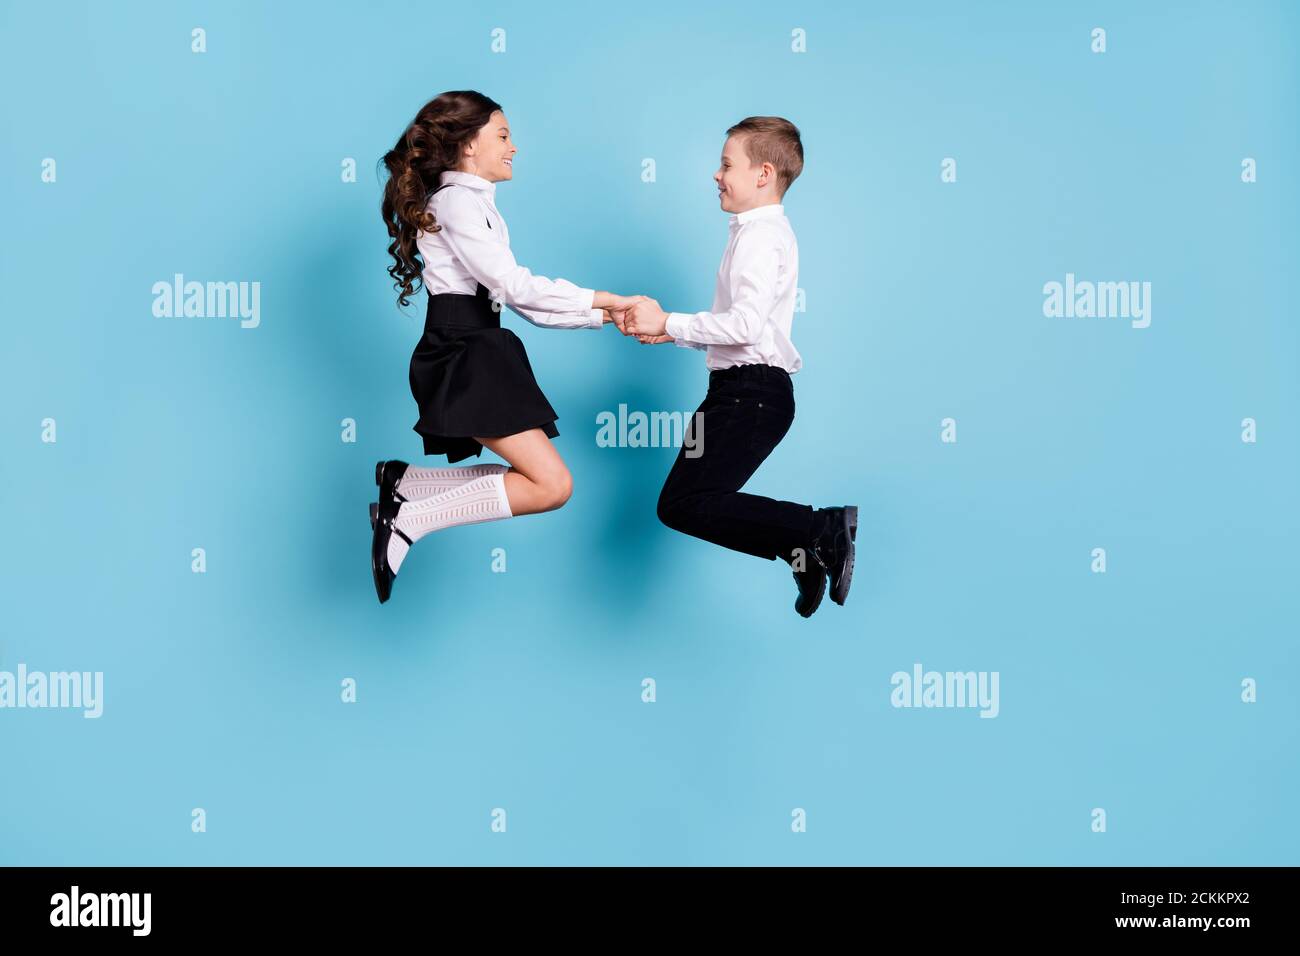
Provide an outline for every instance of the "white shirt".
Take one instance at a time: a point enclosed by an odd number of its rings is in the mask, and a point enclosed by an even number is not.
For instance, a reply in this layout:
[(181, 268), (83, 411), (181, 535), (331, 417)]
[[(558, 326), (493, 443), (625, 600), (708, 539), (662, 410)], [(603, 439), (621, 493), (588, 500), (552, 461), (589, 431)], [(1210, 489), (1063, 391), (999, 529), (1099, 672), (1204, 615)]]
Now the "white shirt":
[(480, 282), (495, 302), (504, 302), (510, 309), (537, 326), (556, 328), (601, 328), (603, 321), (602, 311), (593, 309), (594, 289), (582, 288), (564, 279), (551, 279), (533, 274), (517, 263), (509, 247), (509, 231), (494, 202), (496, 184), (473, 174), (457, 171), (442, 172), (439, 182), (449, 184), (432, 195), (427, 207), (441, 227), (437, 232), (418, 231), (416, 243), (424, 264), (421, 280), (430, 294), (455, 293), (474, 295)]
[(706, 364), (711, 371), (741, 364), (765, 364), (780, 367), (792, 374), (802, 368), (802, 361), (790, 338), (798, 279), (798, 249), (795, 236), (781, 204), (766, 204), (731, 217), (729, 239), (718, 273), (712, 310), (708, 312), (668, 314), (665, 331), (682, 346), (707, 350)]

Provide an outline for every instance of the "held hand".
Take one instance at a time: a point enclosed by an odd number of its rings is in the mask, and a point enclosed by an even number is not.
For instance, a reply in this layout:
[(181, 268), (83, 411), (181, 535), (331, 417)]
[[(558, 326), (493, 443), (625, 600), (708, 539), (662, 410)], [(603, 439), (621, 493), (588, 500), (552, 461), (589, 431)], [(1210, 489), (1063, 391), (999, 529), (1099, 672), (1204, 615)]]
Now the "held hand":
[(637, 302), (628, 310), (624, 328), (626, 334), (657, 336), (665, 334), (665, 327), (667, 315), (654, 298), (642, 297), (641, 301)]
[(641, 343), (653, 345), (658, 344), (663, 344), (675, 341), (671, 335), (664, 334), (660, 335), (652, 335), (640, 334), (636, 336)]
[(636, 302), (642, 296), (625, 296), (604, 291), (597, 291), (594, 295), (592, 308), (614, 312), (620, 312), (624, 311)]
[(603, 308), (606, 322), (615, 324), (620, 333), (625, 335), (629, 334), (626, 329), (625, 324), (629, 309), (637, 303), (645, 298), (644, 296), (620, 296), (609, 293), (600, 293), (608, 299), (609, 304)]

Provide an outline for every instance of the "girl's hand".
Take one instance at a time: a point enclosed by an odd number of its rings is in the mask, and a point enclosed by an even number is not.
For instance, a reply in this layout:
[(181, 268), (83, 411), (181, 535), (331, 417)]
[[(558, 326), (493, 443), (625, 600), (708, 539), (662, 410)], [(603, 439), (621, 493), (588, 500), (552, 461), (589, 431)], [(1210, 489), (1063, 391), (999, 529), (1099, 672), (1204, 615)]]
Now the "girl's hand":
[(603, 324), (615, 324), (618, 331), (622, 334), (626, 334), (625, 328), (626, 312), (610, 309), (602, 309)]
[(603, 291), (596, 291), (593, 301), (593, 308), (618, 312), (624, 311), (639, 301), (645, 298), (645, 296), (625, 296)]

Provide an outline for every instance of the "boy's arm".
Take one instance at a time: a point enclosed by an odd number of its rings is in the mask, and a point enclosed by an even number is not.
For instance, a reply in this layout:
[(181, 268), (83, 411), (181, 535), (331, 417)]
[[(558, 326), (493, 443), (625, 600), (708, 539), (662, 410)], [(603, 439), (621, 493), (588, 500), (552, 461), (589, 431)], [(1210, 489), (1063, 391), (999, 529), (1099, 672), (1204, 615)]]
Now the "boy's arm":
[(675, 339), (666, 333), (666, 338), (670, 341), (674, 341), (678, 346), (700, 350), (707, 350), (707, 345), (702, 343), (681, 339)]
[(691, 343), (688, 347), (700, 348), (710, 345), (746, 345), (758, 342), (776, 299), (776, 285), (781, 262), (781, 250), (778, 237), (768, 230), (750, 228), (738, 237), (733, 255), (729, 279), (732, 305), (726, 312), (669, 313), (665, 322), (665, 332), (680, 342)]

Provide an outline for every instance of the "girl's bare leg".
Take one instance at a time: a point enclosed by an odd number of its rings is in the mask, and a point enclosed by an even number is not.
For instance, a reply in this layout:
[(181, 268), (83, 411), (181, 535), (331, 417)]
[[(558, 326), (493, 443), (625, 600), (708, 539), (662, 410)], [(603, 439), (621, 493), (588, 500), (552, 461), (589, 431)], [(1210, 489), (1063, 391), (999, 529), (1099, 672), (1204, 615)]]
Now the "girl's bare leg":
[(533, 514), (557, 509), (566, 503), (572, 492), (572, 476), (551, 440), (542, 429), (538, 428), (504, 437), (475, 439), (507, 462), (511, 467), (503, 477), (512, 515)]

